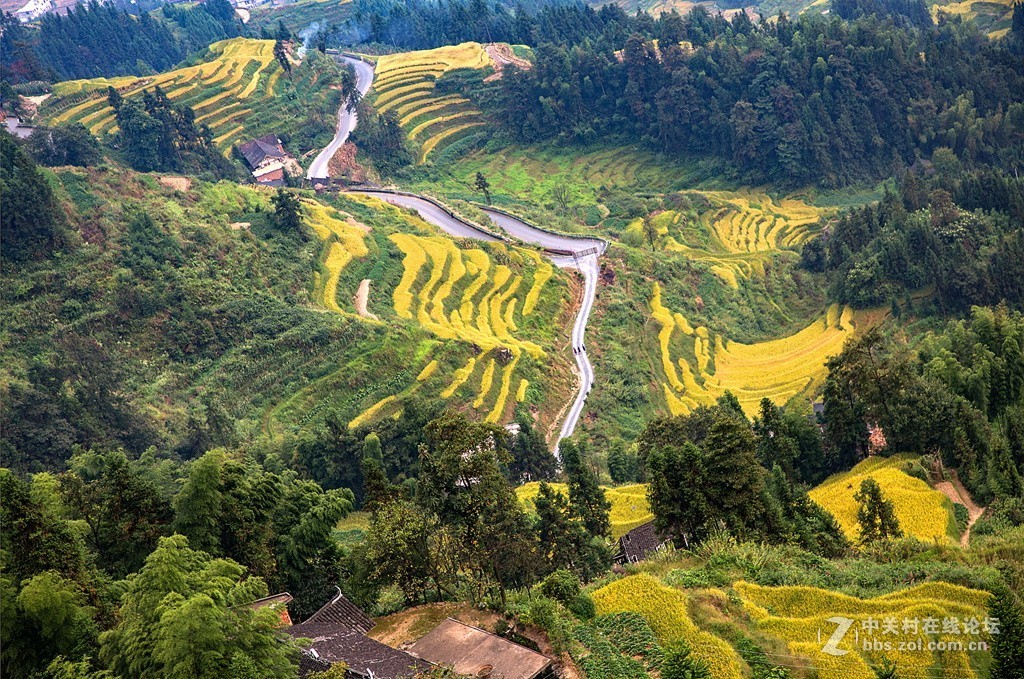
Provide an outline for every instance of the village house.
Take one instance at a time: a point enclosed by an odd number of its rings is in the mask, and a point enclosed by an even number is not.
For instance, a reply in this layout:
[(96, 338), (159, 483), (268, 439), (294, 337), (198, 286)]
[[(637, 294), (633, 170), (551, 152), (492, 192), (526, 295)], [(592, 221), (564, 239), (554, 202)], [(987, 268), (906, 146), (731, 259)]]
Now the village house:
[(650, 521), (629, 531), (619, 539), (619, 551), (615, 558), (616, 563), (636, 563), (645, 559), (654, 554), (667, 548), (671, 543), (670, 539), (658, 533), (655, 527), (654, 521)]
[(272, 133), (263, 137), (241, 144), (238, 148), (250, 170), (256, 182), (268, 186), (285, 186), (286, 175), (297, 176), (302, 175), (302, 170), (295, 159), (285, 150), (279, 138)]
[(311, 673), (327, 671), (335, 663), (344, 663), (347, 677), (354, 679), (410, 679), (430, 669), (430, 664), (407, 653), (390, 647), (367, 636), (375, 623), (361, 609), (349, 601), (339, 590), (337, 596), (302, 623), (284, 629), (287, 633), (298, 639), (309, 639), (309, 644), (304, 647), (300, 660), (299, 677), (305, 677)]

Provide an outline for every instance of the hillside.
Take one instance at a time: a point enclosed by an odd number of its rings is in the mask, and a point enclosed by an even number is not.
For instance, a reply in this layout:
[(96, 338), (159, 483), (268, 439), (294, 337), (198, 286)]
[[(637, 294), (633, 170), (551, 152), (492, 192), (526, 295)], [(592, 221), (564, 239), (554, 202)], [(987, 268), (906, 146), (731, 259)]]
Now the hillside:
[(115, 115), (108, 102), (108, 88), (114, 88), (126, 99), (138, 97), (159, 87), (174, 104), (191, 108), (197, 125), (209, 127), (214, 145), (228, 155), (233, 145), (271, 133), (287, 136), (297, 156), (319, 148), (330, 139), (334, 114), (340, 102), (340, 94), (332, 85), (338, 85), (339, 72), (330, 60), (319, 61), (314, 55), (288, 75), (274, 57), (274, 41), (237, 38), (215, 43), (192, 60), (192, 65), (151, 77), (100, 78), (59, 83), (40, 109), (41, 119), (48, 124), (80, 123), (102, 139), (111, 139), (118, 131)]
[[(96, 3), (35, 25), (0, 19), (0, 108), (20, 118), (0, 134), (0, 670), (13, 679), (326, 679), (354, 673), (386, 679), (530, 675), (532, 679), (1021, 679), (1024, 639), (1024, 6), (961, 2), (955, 20), (917, 0), (780, 0), (747, 7), (641, 0), (609, 3), (483, 0), (309, 0), (236, 9), (225, 0), (161, 5), (141, 0), (130, 11)], [(263, 186), (242, 169), (237, 144), (273, 133), (310, 171)]]

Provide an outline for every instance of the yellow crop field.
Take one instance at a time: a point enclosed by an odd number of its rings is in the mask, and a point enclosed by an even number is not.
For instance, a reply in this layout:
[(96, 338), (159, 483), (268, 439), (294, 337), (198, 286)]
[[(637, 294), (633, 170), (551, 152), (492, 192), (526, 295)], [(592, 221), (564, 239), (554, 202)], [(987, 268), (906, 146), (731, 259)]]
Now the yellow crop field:
[[(616, 539), (633, 529), (654, 519), (647, 498), (647, 484), (636, 484), (622, 487), (604, 487), (605, 494), (611, 505), (610, 517), (612, 534)], [(517, 495), (528, 511), (535, 511), (533, 502), (539, 491), (539, 482), (531, 482), (516, 488)], [(550, 483), (552, 488), (567, 497), (568, 492), (566, 484)]]
[[(780, 406), (798, 394), (810, 394), (821, 382), (825, 373), (824, 364), (829, 357), (840, 352), (844, 343), (857, 331), (857, 311), (832, 304), (823, 317), (791, 336), (749, 345), (726, 340), (716, 334), (712, 343), (706, 327), (692, 328), (682, 315), (667, 308), (662, 302), (660, 285), (655, 281), (650, 304), (652, 318), (659, 326), (658, 342), (664, 381), (661, 386), (672, 414), (684, 414), (701, 404), (711, 404), (728, 390), (735, 394), (748, 417), (757, 413), (761, 399), (767, 397)], [(693, 347), (692, 356), (674, 354), (674, 348), (688, 343)], [(688, 336), (676, 342), (678, 335)]]
[(495, 360), (492, 358), (489, 360), (483, 373), (482, 372), (480, 387), (477, 397), (473, 403), (473, 408), (480, 408), (489, 393), (491, 389), (495, 367)]
[[(791, 195), (777, 201), (764, 192), (745, 189), (740, 191), (693, 191), (712, 205), (698, 216), (699, 226), (711, 236), (711, 244), (688, 244), (679, 240), (682, 214), (671, 210), (656, 214), (653, 219), (661, 237), (660, 242), (664, 249), (684, 254), (689, 258), (708, 263), (711, 271), (730, 287), (738, 289), (741, 280), (763, 274), (766, 255), (781, 249), (796, 247), (820, 233), (819, 220), (834, 211), (815, 207)], [(639, 220), (628, 228), (638, 232), (643, 222)]]
[(441, 393), (442, 398), (450, 398), (460, 386), (466, 382), (475, 369), (476, 361), (476, 357), (471, 357), (465, 366), (455, 371), (452, 382)]
[(430, 361), (419, 374), (416, 379), (419, 381), (424, 381), (428, 379), (436, 371), (438, 367), (438, 363), (436, 359)]
[(707, 663), (714, 679), (740, 679), (743, 675), (744, 664), (736, 651), (728, 642), (696, 626), (690, 618), (687, 609), (688, 595), (684, 592), (667, 586), (651, 575), (639, 574), (617, 580), (595, 591), (592, 595), (598, 616), (622, 612), (636, 612), (644, 617), (662, 645), (684, 640), (692, 651), (693, 656)]
[(855, 541), (859, 539), (859, 528), (856, 517), (858, 505), (854, 497), (864, 479), (873, 478), (879, 485), (886, 498), (892, 501), (903, 533), (928, 542), (935, 540), (952, 544), (957, 542), (957, 529), (950, 501), (944, 494), (931, 488), (925, 481), (909, 475), (903, 471), (904, 467), (915, 459), (908, 456), (870, 457), (847, 472), (833, 476), (809, 492), (810, 498), (834, 516), (849, 539)]
[(379, 111), (394, 110), (408, 136), (422, 145), (418, 162), (423, 163), (433, 151), (442, 149), (472, 134), (475, 128), (484, 124), (479, 110), (467, 99), (458, 95), (434, 96), (435, 81), (447, 71), (462, 68), (480, 69), (493, 65), (484, 47), (475, 41), (458, 45), (382, 56), (378, 62), (374, 86), (376, 94), (375, 104)]
[[(174, 102), (188, 104), (197, 114), (197, 120), (209, 125), (214, 132), (214, 144), (225, 150), (245, 132), (246, 124), (237, 122), (251, 111), (235, 106), (218, 106), (219, 102), (244, 100), (256, 103), (274, 96), (271, 88), (283, 71), (273, 55), (274, 41), (235, 38), (210, 45), (210, 62), (147, 77), (100, 78), (62, 83), (55, 86), (54, 95), (41, 112), (47, 124), (81, 122), (94, 134), (110, 134), (117, 131), (114, 113), (107, 103), (107, 87), (116, 87), (125, 98), (141, 96), (142, 92), (160, 86)], [(63, 105), (63, 99), (74, 96), (72, 105)], [(87, 95), (84, 101), (75, 101), (83, 94)]]
[[(964, 643), (988, 639), (986, 611), (990, 595), (986, 592), (940, 582), (929, 582), (904, 590), (868, 599), (862, 599), (827, 590), (804, 586), (766, 587), (740, 581), (732, 585), (760, 631), (787, 641), (790, 653), (808, 657), (820, 675), (870, 679), (876, 676), (870, 668), (884, 657), (895, 664), (899, 676), (935, 676), (977, 677), (966, 651), (951, 647), (942, 650), (899, 650), (899, 642), (914, 642), (923, 638), (926, 642)], [(836, 629), (835, 616), (851, 619), (854, 624), (836, 645), (843, 655), (826, 654), (822, 649)], [(896, 650), (874, 649), (876, 642), (890, 642)], [(872, 651), (865, 651), (865, 644), (871, 644)]]
[(516, 395), (517, 402), (521, 402), (525, 401), (526, 397), (527, 390), (529, 383), (528, 379), (522, 378), (519, 383), (517, 390)]
[(309, 199), (304, 199), (302, 203), (308, 223), (320, 239), (325, 243), (326, 251), (320, 281), (322, 287), (321, 302), (326, 308), (339, 313), (345, 313), (337, 302), (337, 288), (341, 273), (346, 265), (354, 258), (366, 256), (369, 252), (364, 241), (366, 230), (347, 215)]

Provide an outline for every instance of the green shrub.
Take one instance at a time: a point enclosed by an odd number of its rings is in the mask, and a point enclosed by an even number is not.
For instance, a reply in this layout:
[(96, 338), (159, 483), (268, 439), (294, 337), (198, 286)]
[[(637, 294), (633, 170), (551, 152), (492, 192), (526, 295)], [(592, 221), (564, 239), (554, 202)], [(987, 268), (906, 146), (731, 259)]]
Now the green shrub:
[(595, 605), (593, 600), (587, 593), (581, 593), (571, 599), (566, 605), (569, 611), (582, 620), (586, 621), (593, 619), (596, 613)]
[(712, 679), (710, 669), (706, 663), (692, 656), (689, 648), (685, 643), (679, 642), (665, 651), (665, 658), (661, 667), (661, 679)]
[(572, 600), (580, 594), (581, 586), (579, 579), (575, 574), (567, 570), (561, 569), (555, 571), (545, 578), (540, 587), (542, 593), (546, 596), (568, 605)]

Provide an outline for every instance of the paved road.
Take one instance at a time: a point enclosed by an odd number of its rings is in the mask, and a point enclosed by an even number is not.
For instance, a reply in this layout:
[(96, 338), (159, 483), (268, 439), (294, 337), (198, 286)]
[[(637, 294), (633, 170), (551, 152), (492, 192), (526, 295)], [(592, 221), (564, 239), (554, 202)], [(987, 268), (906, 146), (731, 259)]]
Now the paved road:
[[(343, 106), (339, 111), (336, 133), (330, 144), (317, 155), (307, 171), (307, 179), (328, 179), (328, 162), (348, 138), (357, 123), (357, 116), (355, 111), (349, 111)], [(373, 80), (374, 70), (372, 65), (364, 61), (346, 56), (342, 56), (341, 59), (355, 68), (357, 88), (363, 96), (369, 90)]]
[(357, 190), (351, 192), (370, 195), (394, 205), (414, 210), (426, 221), (433, 224), (452, 236), (495, 242), (501, 239), (454, 216), (433, 202), (417, 196), (392, 193), (387, 191), (363, 191)]
[[(580, 389), (564, 421), (558, 440), (572, 435), (585, 406), (586, 399), (594, 382), (594, 372), (585, 349), (585, 330), (596, 296), (599, 269), (598, 258), (607, 245), (602, 240), (584, 237), (573, 237), (546, 232), (507, 214), (484, 208), (484, 210), (498, 227), (520, 240), (539, 245), (545, 249), (573, 252), (573, 256), (555, 255), (550, 257), (553, 263), (560, 267), (580, 270), (584, 280), (584, 290), (583, 299), (572, 330), (571, 344), (580, 377)], [(557, 442), (555, 452), (557, 457), (558, 449)]]

